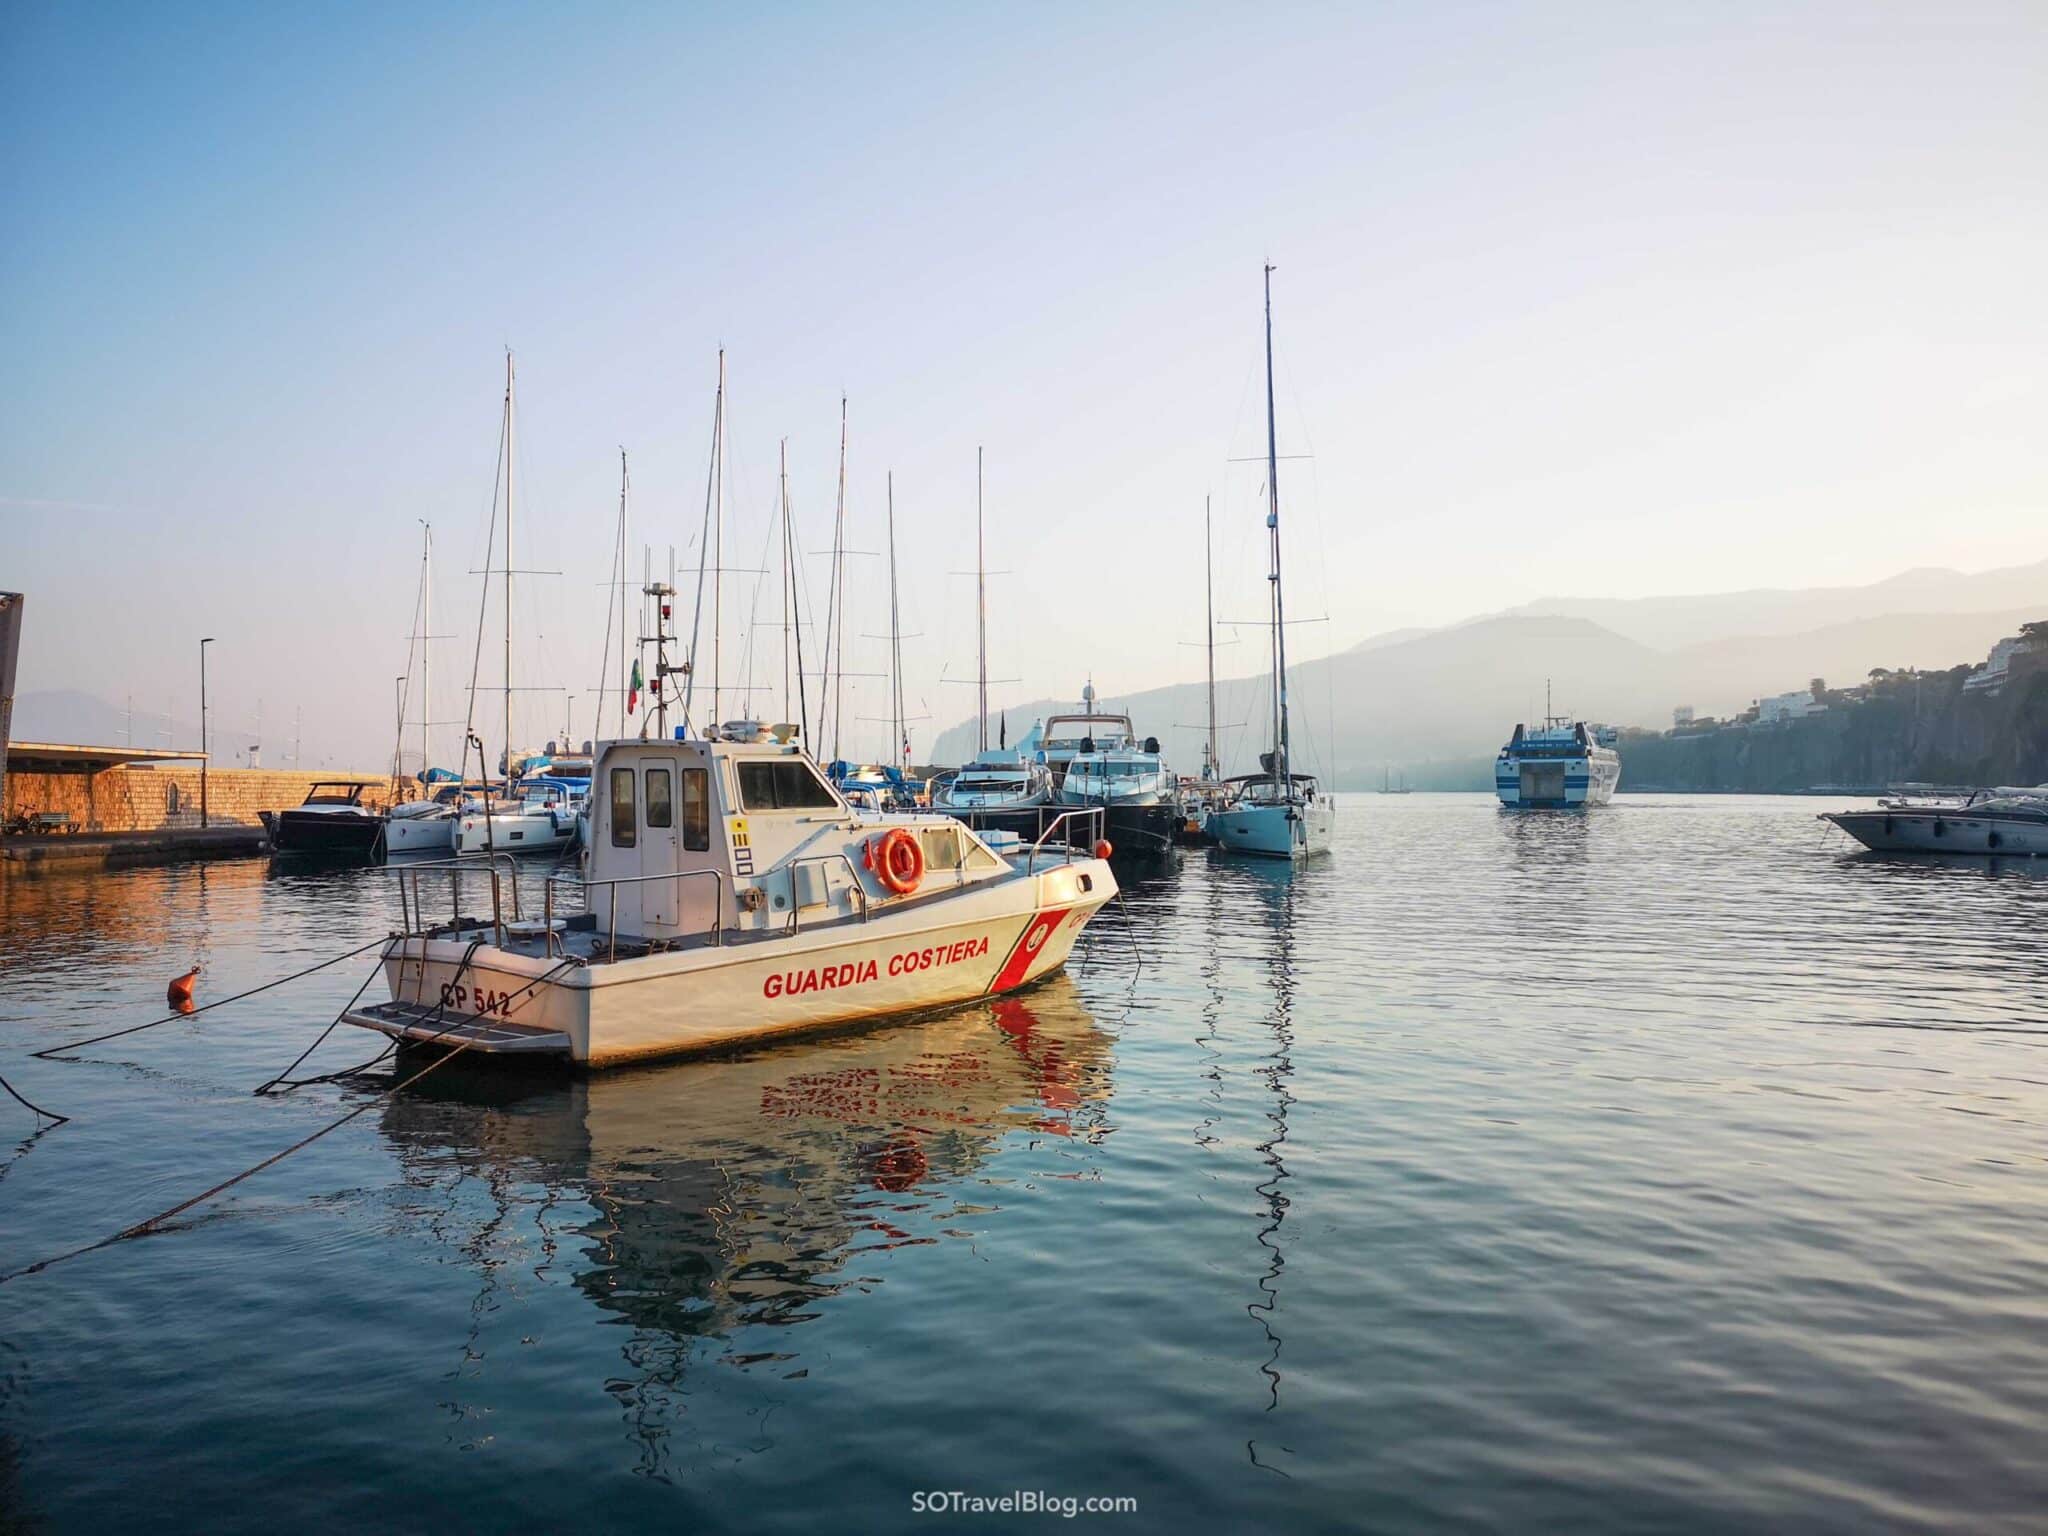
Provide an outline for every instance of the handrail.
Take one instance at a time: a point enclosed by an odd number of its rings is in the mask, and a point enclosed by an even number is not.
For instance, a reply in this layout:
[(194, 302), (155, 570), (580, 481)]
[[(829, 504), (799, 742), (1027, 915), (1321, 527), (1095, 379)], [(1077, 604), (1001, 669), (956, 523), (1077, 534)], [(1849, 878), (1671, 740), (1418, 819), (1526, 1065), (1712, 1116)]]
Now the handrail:
[(835, 859), (845, 865), (852, 879), (852, 887), (859, 899), (860, 920), (865, 924), (869, 918), (868, 896), (857, 869), (844, 851), (830, 853), (809, 855), (790, 862), (790, 919), (787, 931), (793, 937), (800, 929), (799, 917), (800, 907), (796, 886), (796, 871), (799, 866), (811, 863), (828, 863)]
[(608, 921), (609, 947), (607, 963), (616, 962), (617, 929), (617, 894), (620, 885), (709, 878), (716, 887), (714, 914), (708, 936), (714, 946), (723, 947), (726, 875), (717, 869), (697, 869), (591, 881), (573, 875), (551, 875), (544, 881), (544, 918), (550, 951), (553, 943), (554, 888), (558, 884), (573, 884), (585, 891), (585, 907), (589, 909), (588, 892), (597, 887), (610, 887), (610, 903)]
[[(1074, 818), (1085, 818), (1095, 822), (1096, 841), (1101, 839), (1106, 817), (1106, 808), (1098, 806), (1071, 809), (1062, 813), (1041, 830), (1040, 836), (1032, 846), (1026, 869), (1027, 875), (1035, 872), (1036, 858), (1054, 832), (1065, 822)], [(1074, 847), (1070, 836), (1060, 843), (1065, 850), (1065, 862), (1072, 862)]]
[[(409, 938), (416, 927), (423, 937), (429, 932), (419, 889), (419, 874), (431, 871), (448, 871), (450, 876), (452, 921), (458, 931), (462, 923), (461, 876), (465, 873), (488, 873), (491, 882), (492, 926), (502, 947), (505, 927), (503, 879), (509, 875), (511, 884), (511, 915), (513, 922), (522, 919), (517, 864), (510, 852), (492, 852), (484, 855), (445, 860), (410, 862), (385, 868), (399, 876), (402, 921)], [(410, 877), (410, 898), (408, 902), (408, 877)]]

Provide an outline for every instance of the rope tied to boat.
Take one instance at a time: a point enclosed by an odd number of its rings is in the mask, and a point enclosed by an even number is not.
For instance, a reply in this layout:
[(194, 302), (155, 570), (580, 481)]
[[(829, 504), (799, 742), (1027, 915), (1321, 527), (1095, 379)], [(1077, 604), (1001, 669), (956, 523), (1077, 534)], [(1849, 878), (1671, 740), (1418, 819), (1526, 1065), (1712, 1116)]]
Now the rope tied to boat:
[[(41, 1271), (63, 1262), (158, 1230), (167, 1222), (278, 1163), (381, 1104), (445, 1066), (476, 1043), (476, 1036), (465, 1038), (417, 1072), (394, 1083), (356, 1107), (254, 1165), (165, 1210), (99, 1240), (0, 1275), (0, 1284)], [(514, 997), (530, 993), (578, 963), (570, 957), (528, 983)], [(422, 1044), (433, 1044), (464, 1022), (457, 1018)]]
[(304, 977), (359, 955), (388, 941), (388, 937), (380, 938), (296, 972), (223, 999), (101, 1035), (54, 1046), (30, 1053), (32, 1059), (52, 1059), (89, 1046), (194, 1017), (200, 1013), (244, 999)]

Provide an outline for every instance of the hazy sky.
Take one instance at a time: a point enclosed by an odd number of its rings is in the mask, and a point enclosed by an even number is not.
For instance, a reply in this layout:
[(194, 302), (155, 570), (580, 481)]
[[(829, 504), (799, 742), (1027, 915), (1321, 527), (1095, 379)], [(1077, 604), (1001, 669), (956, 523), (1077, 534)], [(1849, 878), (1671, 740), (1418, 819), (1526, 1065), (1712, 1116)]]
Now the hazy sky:
[[(986, 449), (997, 701), (1075, 692), (1090, 669), (1107, 694), (1196, 675), (1204, 494), (1215, 494), (1221, 617), (1262, 613), (1261, 483), (1258, 369), (1260, 264), (1275, 261), (1282, 449), (1287, 537), (1303, 654), (1536, 598), (1865, 582), (1913, 565), (1992, 566), (2048, 554), (2048, 6), (2010, 5), (795, 8), (111, 6), (0, 5), (0, 584), (30, 593), (21, 690), (70, 687), (196, 716), (196, 638), (212, 633), (216, 729), (246, 728), (262, 698), (272, 762), (297, 707), (309, 745), (372, 766), (389, 745), (393, 677), (404, 667), (422, 517), (439, 536), (435, 716), (462, 712), (507, 345), (518, 354), (522, 404), (520, 562), (564, 573), (528, 581), (518, 604), (520, 681), (589, 690), (597, 682), (621, 443), (633, 453), (636, 530), (695, 571), (717, 347), (731, 373), (731, 565), (760, 565), (785, 435), (802, 546), (827, 547), (842, 391), (851, 398), (850, 526), (860, 548), (881, 549), (884, 472), (896, 472), (908, 688), (921, 743), (972, 705), (973, 590), (974, 452)], [(858, 563), (854, 632), (886, 628), (883, 563)], [(753, 577), (729, 577), (727, 657), (743, 651)], [(537, 693), (520, 704), (521, 737), (542, 738), (563, 706)], [(781, 676), (770, 575), (756, 675)], [(859, 640), (852, 666), (878, 671), (884, 644)], [(885, 712), (874, 682), (848, 715)]]

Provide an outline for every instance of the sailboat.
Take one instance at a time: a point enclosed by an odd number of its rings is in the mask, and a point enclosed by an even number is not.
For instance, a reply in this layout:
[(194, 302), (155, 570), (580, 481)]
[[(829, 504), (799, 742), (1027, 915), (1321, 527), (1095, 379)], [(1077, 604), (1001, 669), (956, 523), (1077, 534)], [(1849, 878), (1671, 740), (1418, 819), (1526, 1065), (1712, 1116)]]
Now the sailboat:
[(1046, 811), (1055, 799), (1051, 770), (1021, 749), (1009, 749), (1005, 725), (993, 750), (988, 740), (988, 689), (986, 576), (981, 453), (977, 450), (977, 754), (932, 794), (933, 807), (961, 818), (978, 830), (1010, 831), (1034, 840), (1054, 818)]
[[(386, 853), (447, 852), (453, 847), (461, 794), (459, 783), (452, 789), (443, 789), (422, 799), (394, 803), (387, 814), (384, 836)], [(423, 549), (420, 591), (418, 603), (421, 667), (420, 744), (422, 785), (428, 785), (431, 772), (431, 677), (430, 654), (432, 637), (431, 608), (431, 524), (423, 524)]]
[(1237, 799), (1211, 817), (1211, 829), (1223, 851), (1296, 859), (1327, 850), (1334, 836), (1334, 805), (1312, 775), (1295, 772), (1291, 764), (1277, 463), (1272, 336), (1271, 275), (1273, 266), (1265, 266), (1265, 358), (1268, 441), (1268, 527), (1270, 554), (1272, 694), (1272, 749), (1261, 755), (1261, 773), (1243, 776)]
[[(516, 788), (517, 799), (494, 800), (487, 785), (482, 801), (464, 806), (456, 822), (452, 844), (457, 854), (552, 852), (570, 847), (578, 838), (578, 803), (588, 792), (588, 783), (556, 778), (531, 776)], [(526, 757), (514, 747), (512, 734), (513, 548), (516, 382), (513, 359), (508, 352), (503, 430), (505, 503), (504, 580), (504, 708), (505, 752), (500, 767), (509, 784)]]

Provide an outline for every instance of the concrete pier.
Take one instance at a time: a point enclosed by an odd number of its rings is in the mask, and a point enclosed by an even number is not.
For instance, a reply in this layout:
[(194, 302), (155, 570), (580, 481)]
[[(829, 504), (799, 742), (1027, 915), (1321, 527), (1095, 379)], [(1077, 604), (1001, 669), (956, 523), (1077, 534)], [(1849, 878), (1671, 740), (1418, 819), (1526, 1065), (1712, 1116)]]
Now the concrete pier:
[(197, 827), (123, 832), (92, 832), (54, 835), (12, 834), (0, 838), (0, 869), (8, 874), (117, 868), (139, 865), (255, 855), (266, 852), (269, 846), (263, 827), (232, 825), (201, 829)]

